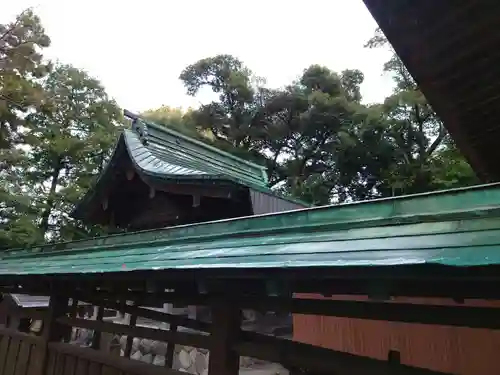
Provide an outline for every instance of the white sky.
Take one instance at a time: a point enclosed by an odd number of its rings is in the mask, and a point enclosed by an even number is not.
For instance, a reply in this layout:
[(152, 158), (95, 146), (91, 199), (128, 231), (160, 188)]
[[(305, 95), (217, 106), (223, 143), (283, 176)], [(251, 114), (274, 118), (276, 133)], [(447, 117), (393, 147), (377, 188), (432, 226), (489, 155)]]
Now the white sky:
[(362, 91), (365, 102), (382, 101), (392, 90), (391, 79), (382, 75), (382, 65), (390, 56), (389, 51), (364, 49), (363, 45), (373, 34), (376, 24), (361, 0), (311, 0), (307, 1), (257, 0), (243, 3), (227, 0), (152, 0), (130, 1), (104, 0), (4, 0), (1, 6), (0, 23), (6, 23), (27, 7), (34, 7), (52, 40), (52, 45), (45, 56), (82, 68), (102, 81), (108, 92), (124, 108), (137, 112), (162, 105), (189, 107), (208, 101), (209, 95), (203, 94), (196, 98), (188, 97), (178, 77), (184, 67), (202, 58), (224, 53), (236, 56), (258, 75), (266, 78), (269, 87), (278, 87), (289, 83), (299, 75), (303, 69), (314, 63), (324, 65), (336, 71), (351, 68), (360, 69), (366, 75)]

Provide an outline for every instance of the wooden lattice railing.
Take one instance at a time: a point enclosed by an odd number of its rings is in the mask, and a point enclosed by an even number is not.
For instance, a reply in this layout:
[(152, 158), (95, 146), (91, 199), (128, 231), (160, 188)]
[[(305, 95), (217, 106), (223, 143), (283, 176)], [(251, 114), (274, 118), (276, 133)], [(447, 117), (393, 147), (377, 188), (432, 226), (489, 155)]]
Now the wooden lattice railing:
[(41, 375), (41, 370), (40, 365), (42, 361), (43, 341), (41, 338), (9, 329), (0, 329), (0, 374), (5, 375)]
[(46, 344), (43, 338), (30, 335), (9, 329), (0, 329), (0, 375), (7, 375), (161, 375), (179, 375), (183, 373), (173, 370), (154, 366), (125, 358), (111, 356), (107, 353), (87, 348), (82, 348), (66, 343), (52, 343)]

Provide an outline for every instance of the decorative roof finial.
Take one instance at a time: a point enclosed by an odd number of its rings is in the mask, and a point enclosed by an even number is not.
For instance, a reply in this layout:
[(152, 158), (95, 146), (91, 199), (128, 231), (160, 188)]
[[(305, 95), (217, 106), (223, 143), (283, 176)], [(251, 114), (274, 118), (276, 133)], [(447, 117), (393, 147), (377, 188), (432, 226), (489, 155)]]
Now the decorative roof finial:
[(124, 116), (128, 118), (132, 119), (132, 131), (133, 131), (138, 135), (140, 140), (143, 145), (147, 145), (148, 143), (148, 133), (147, 124), (140, 119), (139, 116), (136, 115), (127, 110), (124, 110)]

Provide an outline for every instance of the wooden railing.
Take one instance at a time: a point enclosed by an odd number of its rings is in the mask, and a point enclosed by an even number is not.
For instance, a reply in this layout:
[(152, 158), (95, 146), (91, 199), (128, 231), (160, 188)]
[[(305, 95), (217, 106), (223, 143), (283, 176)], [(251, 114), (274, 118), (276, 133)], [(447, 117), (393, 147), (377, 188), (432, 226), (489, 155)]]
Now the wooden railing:
[(0, 375), (7, 375), (161, 375), (180, 375), (184, 373), (167, 368), (154, 366), (125, 358), (116, 357), (104, 352), (87, 348), (82, 348), (66, 343), (52, 343), (46, 344), (42, 338), (30, 335), (9, 329), (0, 329)]
[(10, 329), (0, 329), (0, 374), (5, 375), (40, 375), (42, 360), (43, 341), (40, 337), (33, 336)]
[(73, 345), (62, 343), (50, 343), (49, 346), (47, 365), (45, 375), (181, 375), (185, 373), (162, 367), (159, 367), (125, 358), (112, 356), (106, 353), (88, 348), (80, 348)]

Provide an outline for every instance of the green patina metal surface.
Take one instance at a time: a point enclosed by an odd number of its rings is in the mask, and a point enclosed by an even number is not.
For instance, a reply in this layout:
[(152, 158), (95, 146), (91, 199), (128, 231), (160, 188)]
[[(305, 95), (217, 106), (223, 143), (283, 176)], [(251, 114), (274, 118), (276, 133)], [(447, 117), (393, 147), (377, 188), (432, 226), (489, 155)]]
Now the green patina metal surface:
[(0, 258), (0, 274), (40, 274), (118, 272), (137, 270), (197, 269), (204, 268), (263, 268), (373, 266), (388, 265), (433, 264), (452, 266), (478, 266), (500, 264), (500, 183), (478, 187), (358, 203), (298, 210), (278, 214), (258, 216), (111, 236), (96, 239), (21, 250), (13, 250), (3, 253)]
[(124, 130), (124, 139), (131, 158), (137, 167), (144, 173), (174, 179), (215, 179), (228, 180), (250, 186), (267, 186), (267, 175), (265, 167), (244, 160), (182, 135), (170, 129), (153, 124), (144, 122), (142, 133), (129, 130)]

